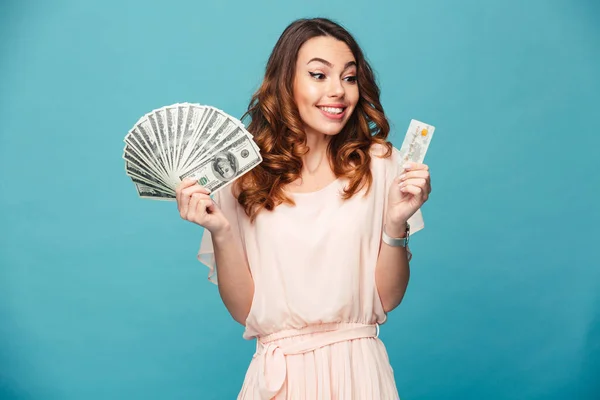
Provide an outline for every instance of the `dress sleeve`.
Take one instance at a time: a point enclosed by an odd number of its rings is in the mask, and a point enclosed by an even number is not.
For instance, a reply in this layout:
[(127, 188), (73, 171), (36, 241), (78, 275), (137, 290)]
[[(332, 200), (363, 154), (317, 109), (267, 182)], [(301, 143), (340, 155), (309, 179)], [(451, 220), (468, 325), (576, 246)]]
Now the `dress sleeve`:
[[(229, 222), (235, 239), (241, 247), (245, 255), (238, 213), (241, 209), (231, 191), (231, 185), (219, 191), (212, 197), (214, 201), (221, 210)], [(217, 267), (215, 258), (211, 232), (204, 228), (204, 231), (197, 256), (198, 261), (209, 268), (208, 276), (208, 280), (214, 284), (218, 284), (217, 273)]]

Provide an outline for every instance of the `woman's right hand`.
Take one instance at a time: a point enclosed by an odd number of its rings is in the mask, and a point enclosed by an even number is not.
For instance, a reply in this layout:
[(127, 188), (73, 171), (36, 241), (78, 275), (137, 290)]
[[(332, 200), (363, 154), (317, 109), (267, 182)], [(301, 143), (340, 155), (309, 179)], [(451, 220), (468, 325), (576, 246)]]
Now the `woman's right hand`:
[(199, 185), (196, 180), (188, 178), (182, 181), (176, 188), (176, 196), (178, 208), (180, 215), (183, 219), (197, 224), (209, 230), (212, 234), (216, 234), (229, 228), (229, 222), (225, 216), (209, 196), (210, 192), (205, 188)]

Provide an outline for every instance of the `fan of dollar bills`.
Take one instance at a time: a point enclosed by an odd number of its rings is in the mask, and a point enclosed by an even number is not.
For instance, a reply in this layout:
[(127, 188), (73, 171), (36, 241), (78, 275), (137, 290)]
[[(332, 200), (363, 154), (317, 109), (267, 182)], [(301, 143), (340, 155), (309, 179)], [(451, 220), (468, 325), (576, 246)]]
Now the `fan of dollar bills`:
[(126, 135), (123, 156), (126, 172), (133, 182), (140, 197), (159, 200), (175, 200), (175, 188), (181, 180), (190, 177), (198, 180), (201, 185), (209, 189), (213, 194), (250, 170), (262, 161), (258, 146), (254, 142), (251, 135), (239, 120), (214, 107), (188, 103), (179, 103), (157, 109), (143, 116)]

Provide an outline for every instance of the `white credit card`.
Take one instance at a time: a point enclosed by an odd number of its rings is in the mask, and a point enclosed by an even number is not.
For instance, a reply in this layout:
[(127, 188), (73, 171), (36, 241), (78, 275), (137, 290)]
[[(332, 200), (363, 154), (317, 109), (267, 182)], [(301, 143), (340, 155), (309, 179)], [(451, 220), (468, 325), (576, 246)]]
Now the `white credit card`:
[(412, 119), (410, 123), (401, 147), (399, 150), (402, 163), (409, 161), (419, 163), (423, 163), (425, 156), (435, 129), (434, 126)]

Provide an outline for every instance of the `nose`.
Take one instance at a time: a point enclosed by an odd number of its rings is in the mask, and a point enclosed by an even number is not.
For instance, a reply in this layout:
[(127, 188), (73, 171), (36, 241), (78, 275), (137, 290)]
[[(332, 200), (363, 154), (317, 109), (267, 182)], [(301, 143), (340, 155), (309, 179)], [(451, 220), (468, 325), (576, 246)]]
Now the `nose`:
[(344, 96), (345, 92), (345, 87), (344, 89), (343, 82), (339, 79), (331, 79), (329, 84), (328, 93), (329, 97), (336, 98), (340, 98)]

